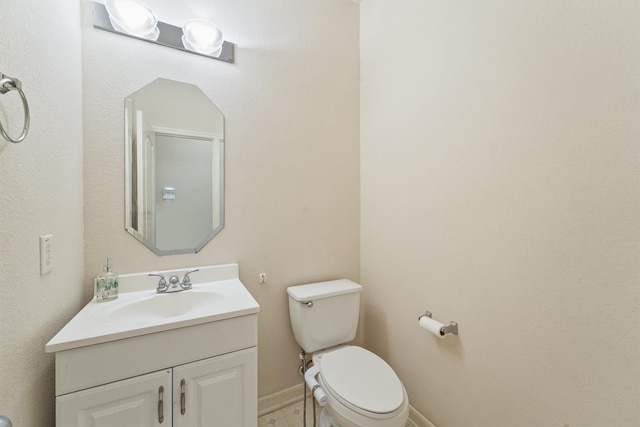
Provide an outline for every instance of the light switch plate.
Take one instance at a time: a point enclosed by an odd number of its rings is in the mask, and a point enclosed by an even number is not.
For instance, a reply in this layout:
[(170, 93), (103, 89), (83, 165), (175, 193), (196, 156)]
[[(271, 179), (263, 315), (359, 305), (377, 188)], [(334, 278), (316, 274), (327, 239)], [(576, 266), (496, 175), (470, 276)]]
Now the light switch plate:
[(40, 275), (45, 275), (53, 270), (52, 245), (53, 235), (49, 234), (51, 235), (40, 236)]

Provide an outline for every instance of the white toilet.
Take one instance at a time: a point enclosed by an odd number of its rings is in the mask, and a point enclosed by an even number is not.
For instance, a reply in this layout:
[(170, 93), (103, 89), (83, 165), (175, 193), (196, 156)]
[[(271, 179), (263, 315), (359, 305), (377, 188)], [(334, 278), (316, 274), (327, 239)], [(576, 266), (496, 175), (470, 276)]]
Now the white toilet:
[(316, 378), (327, 399), (327, 403), (321, 414), (321, 426), (329, 425), (343, 427), (404, 427), (408, 418), (409, 410), (408, 396), (403, 385), (393, 370), (383, 359), (361, 347), (345, 345), (355, 338), (359, 316), (361, 285), (345, 279), (289, 287), (287, 291), (289, 296), (289, 313), (295, 339), (306, 353), (313, 353), (313, 369), (319, 371)]

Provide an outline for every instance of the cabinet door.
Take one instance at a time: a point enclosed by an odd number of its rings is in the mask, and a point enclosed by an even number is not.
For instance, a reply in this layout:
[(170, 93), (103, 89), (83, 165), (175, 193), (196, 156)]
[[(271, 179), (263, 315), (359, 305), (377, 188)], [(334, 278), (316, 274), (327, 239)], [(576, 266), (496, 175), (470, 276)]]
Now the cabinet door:
[(173, 427), (253, 427), (257, 426), (257, 352), (256, 347), (176, 367), (173, 371), (174, 403), (173, 412), (174, 420)]
[(56, 427), (170, 427), (172, 420), (171, 408), (172, 398), (172, 382), (171, 369), (157, 372), (112, 383), (60, 396), (56, 400)]

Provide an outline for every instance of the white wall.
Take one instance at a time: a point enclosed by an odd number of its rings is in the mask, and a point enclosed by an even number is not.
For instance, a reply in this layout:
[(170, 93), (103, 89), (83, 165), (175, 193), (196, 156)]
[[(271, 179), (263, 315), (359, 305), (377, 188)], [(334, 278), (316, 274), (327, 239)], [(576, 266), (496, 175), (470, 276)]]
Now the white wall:
[[(121, 273), (235, 262), (239, 262), (241, 279), (261, 305), (259, 324), (259, 395), (269, 394), (300, 383), (298, 352), (289, 324), (286, 286), (312, 281), (343, 277), (359, 281), (359, 117), (358, 6), (350, 0), (207, 1), (147, 0), (161, 19), (175, 25), (192, 16), (211, 18), (220, 25), (227, 39), (237, 44), (235, 65), (92, 29), (88, 4), (84, 3), (82, 32), (83, 44), (86, 275), (84, 289), (87, 299), (91, 293), (91, 279), (100, 269), (105, 256), (113, 256), (116, 270)], [(199, 86), (225, 115), (225, 227), (199, 254), (158, 257), (124, 231), (123, 180), (124, 173), (123, 108), (124, 98), (159, 77), (187, 82)], [(256, 281), (260, 272), (268, 273), (269, 283), (260, 286)]]
[[(25, 141), (19, 144), (10, 144), (0, 137), (0, 413), (10, 417), (16, 427), (36, 427), (54, 426), (54, 356), (43, 353), (45, 344), (83, 304), (83, 226), (81, 50), (80, 45), (80, 8), (77, 2), (44, 2), (33, 0), (3, 0), (0, 13), (0, 71), (21, 80), (31, 109), (31, 129)], [(23, 112), (16, 92), (0, 96), (0, 119), (16, 137), (21, 132)], [(39, 274), (39, 235), (53, 234), (53, 271), (45, 276)]]
[[(361, 4), (361, 172), (362, 281), (365, 288), (365, 343), (391, 362), (407, 387), (413, 405), (438, 426), (628, 426), (640, 424), (640, 298), (640, 196), (639, 173), (640, 7), (637, 1), (483, 1), (367, 0)], [(461, 335), (440, 341), (417, 326), (417, 319), (428, 308), (440, 321), (458, 320)]]

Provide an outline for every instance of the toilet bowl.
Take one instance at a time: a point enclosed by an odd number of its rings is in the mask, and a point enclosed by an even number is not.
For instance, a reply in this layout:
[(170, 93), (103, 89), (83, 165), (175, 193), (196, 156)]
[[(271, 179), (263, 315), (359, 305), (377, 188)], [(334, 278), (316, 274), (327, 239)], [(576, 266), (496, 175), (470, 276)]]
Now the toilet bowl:
[(321, 414), (321, 427), (405, 427), (409, 412), (409, 400), (404, 386), (391, 367), (380, 357), (361, 347), (346, 344), (354, 339), (358, 323), (361, 286), (349, 280), (344, 279), (288, 287), (290, 320), (296, 341), (306, 353), (312, 354), (313, 368), (306, 374), (312, 374), (314, 385), (310, 387), (314, 392), (319, 387), (326, 403)]
[(355, 346), (344, 346), (315, 354), (313, 358), (314, 366), (319, 366), (318, 381), (327, 397), (325, 409), (333, 422), (320, 427), (336, 426), (345, 427), (404, 427), (409, 414), (409, 401), (404, 387), (391, 367), (377, 355), (363, 348)]

